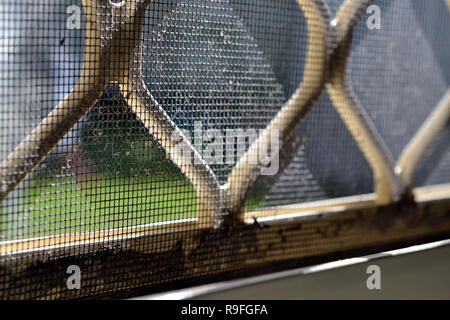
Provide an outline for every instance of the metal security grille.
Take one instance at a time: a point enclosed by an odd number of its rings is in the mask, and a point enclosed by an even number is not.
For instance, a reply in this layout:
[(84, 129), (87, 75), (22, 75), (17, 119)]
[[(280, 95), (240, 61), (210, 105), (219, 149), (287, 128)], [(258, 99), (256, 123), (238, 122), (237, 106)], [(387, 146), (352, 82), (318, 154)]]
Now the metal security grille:
[[(450, 152), (449, 148), (450, 82), (450, 3), (446, 1), (403, 0), (389, 1), (349, 0), (62, 0), (56, 1), (0, 0), (0, 298), (33, 299), (76, 298), (117, 295), (130, 296), (141, 290), (153, 291), (205, 281), (267, 266), (282, 268), (295, 260), (299, 265), (312, 258), (331, 259), (340, 254), (449, 236), (450, 232)], [(71, 287), (69, 276), (75, 269), (81, 274), (80, 286)]]

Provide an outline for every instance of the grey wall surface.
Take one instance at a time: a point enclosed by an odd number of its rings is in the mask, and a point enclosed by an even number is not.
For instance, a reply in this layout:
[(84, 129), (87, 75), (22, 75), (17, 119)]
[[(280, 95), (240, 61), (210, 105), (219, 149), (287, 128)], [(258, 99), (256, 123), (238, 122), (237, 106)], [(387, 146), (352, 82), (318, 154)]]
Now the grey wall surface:
[[(251, 299), (255, 300), (272, 299), (450, 299), (450, 246), (399, 256), (385, 258), (368, 262), (311, 274), (294, 276), (233, 289), (200, 296), (196, 299)], [(380, 267), (381, 273), (381, 290), (368, 290), (366, 283), (368, 276), (367, 271), (368, 265), (376, 265)]]

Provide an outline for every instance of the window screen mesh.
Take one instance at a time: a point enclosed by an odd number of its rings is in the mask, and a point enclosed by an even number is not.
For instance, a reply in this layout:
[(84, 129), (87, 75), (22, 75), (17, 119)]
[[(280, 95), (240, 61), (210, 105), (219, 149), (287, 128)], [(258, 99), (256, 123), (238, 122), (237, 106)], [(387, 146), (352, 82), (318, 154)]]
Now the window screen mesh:
[(305, 202), (349, 196), (373, 192), (373, 176), (369, 165), (334, 108), (328, 94), (324, 93), (301, 125), (296, 128), (288, 144), (283, 148), (284, 162), (280, 168), (280, 173), (274, 176), (261, 176), (250, 189), (248, 203), (251, 209), (269, 207), (280, 205), (290, 205)]
[(392, 154), (396, 160), (403, 149), (445, 93), (449, 86), (450, 72), (448, 58), (450, 35), (442, 30), (448, 30), (450, 23), (449, 15), (444, 1), (435, 3), (429, 7), (425, 1), (375, 1), (383, 14), (383, 28), (377, 32), (373, 32), (368, 29), (364, 20), (360, 21), (355, 29), (352, 44), (351, 63), (349, 67), (349, 80), (356, 94), (383, 138)]
[(448, 125), (433, 143), (423, 160), (418, 167), (416, 183), (417, 186), (430, 186), (442, 184), (448, 184), (450, 181), (450, 151), (449, 149), (450, 129)]
[[(124, 292), (130, 296), (136, 288), (159, 288), (185, 280), (197, 280), (266, 263), (303, 258), (433, 234), (449, 232), (448, 212), (438, 211), (443, 222), (425, 228), (417, 218), (412, 225), (393, 222), (374, 208), (392, 205), (403, 197), (409, 186), (394, 187), (402, 183), (395, 163), (449, 89), (449, 12), (444, 1), (353, 1), (359, 9), (338, 14), (352, 1), (328, 0), (58, 0), (0, 0), (0, 298), (75, 298), (108, 295)], [(434, 140), (417, 168), (415, 187), (442, 185), (450, 182), (448, 126)], [(360, 203), (370, 198), (368, 214), (374, 214), (373, 220), (363, 220), (366, 210), (350, 214), (343, 204), (325, 208), (328, 200)], [(81, 288), (69, 288), (67, 271), (69, 266), (81, 268)], [(380, 10), (380, 28), (369, 28), (370, 3)], [(391, 199), (381, 202), (382, 181), (390, 182)], [(292, 214), (281, 228), (264, 223)], [(323, 210), (337, 214), (326, 221), (320, 214)]]

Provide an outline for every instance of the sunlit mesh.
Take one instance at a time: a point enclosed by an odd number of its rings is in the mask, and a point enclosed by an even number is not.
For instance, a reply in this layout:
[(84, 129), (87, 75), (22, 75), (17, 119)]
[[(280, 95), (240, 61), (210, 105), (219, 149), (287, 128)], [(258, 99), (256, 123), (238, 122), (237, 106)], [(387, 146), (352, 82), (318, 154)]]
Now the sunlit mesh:
[[(0, 133), (1, 137), (0, 154), (2, 159), (6, 158), (9, 152), (31, 132), (52, 109), (61, 100), (67, 95), (78, 80), (83, 62), (84, 28), (84, 18), (81, 16), (80, 29), (66, 29), (66, 9), (72, 5), (81, 5), (81, 1), (64, 0), (57, 3), (50, 1), (42, 1), (38, 2), (21, 0), (22, 1), (0, 1), (0, 29), (2, 33), (0, 48), (0, 78), (1, 124)], [(23, 13), (26, 7), (30, 8), (29, 12)]]
[(450, 82), (450, 73), (448, 57), (450, 34), (441, 31), (450, 29), (450, 17), (444, 1), (438, 1), (430, 6), (425, 1), (375, 1), (382, 13), (382, 28), (378, 30), (368, 30), (365, 20), (361, 20), (355, 28), (352, 44), (351, 61), (348, 72), (350, 84), (396, 160), (403, 149), (448, 89)]
[[(136, 294), (138, 290), (159, 291), (214, 280), (220, 276), (277, 264), (283, 269), (283, 260), (306, 265), (309, 258), (332, 259), (337, 252), (349, 252), (449, 233), (448, 213), (439, 208), (434, 226), (423, 220), (396, 215), (400, 204), (411, 201), (408, 186), (402, 186), (397, 159), (449, 88), (449, 12), (444, 1), (374, 1), (381, 11), (381, 29), (370, 29), (367, 25), (369, 1), (317, 0), (34, 0), (2, 0), (0, 10), (0, 298), (30, 298), (53, 299)], [(433, 142), (416, 171), (415, 186), (434, 186), (450, 182), (448, 127)], [(78, 266), (83, 274), (81, 288), (71, 289), (67, 281), (67, 267)], [(360, 7), (336, 18), (343, 7)]]
[(295, 131), (290, 141), (283, 150), (286, 160), (279, 175), (273, 176), (261, 176), (250, 190), (249, 206), (268, 207), (279, 205), (286, 205), (318, 200), (369, 193), (373, 191), (373, 179), (371, 169), (358, 148), (355, 142), (337, 113), (334, 109), (328, 95), (324, 94), (302, 123)]
[[(147, 87), (177, 125), (181, 128), (189, 131), (195, 148), (201, 152), (203, 148), (202, 141), (194, 140), (195, 130), (212, 134), (205, 139), (223, 145), (227, 130), (244, 129), (263, 129), (279, 110), (300, 81), (303, 61), (301, 55), (305, 50), (307, 38), (301, 36), (306, 32), (301, 11), (295, 3), (282, 3), (276, 6), (280, 15), (267, 15), (270, 2), (258, 1), (197, 1), (193, 3), (186, 1), (166, 4), (167, 15), (156, 17), (151, 9), (147, 13), (144, 34), (143, 73)], [(238, 158), (225, 160), (222, 155), (206, 153), (204, 159), (213, 169), (221, 183), (225, 183), (228, 175)], [(287, 83), (285, 73), (288, 68), (293, 69), (293, 85), (283, 86), (283, 81)], [(185, 21), (180, 28), (178, 21)]]
[(430, 186), (450, 183), (450, 129), (448, 125), (431, 146), (424, 158), (421, 162), (417, 170), (415, 185), (418, 186)]

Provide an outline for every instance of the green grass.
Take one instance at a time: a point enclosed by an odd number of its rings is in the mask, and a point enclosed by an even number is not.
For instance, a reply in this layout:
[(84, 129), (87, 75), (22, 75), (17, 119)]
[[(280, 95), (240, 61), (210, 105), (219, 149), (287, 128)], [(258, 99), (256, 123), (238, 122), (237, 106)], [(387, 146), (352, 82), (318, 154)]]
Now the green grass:
[[(8, 213), (5, 207), (0, 208), (1, 212), (0, 231), (2, 240), (9, 240), (102, 230), (114, 228), (128, 227), (161, 222), (192, 218), (196, 218), (196, 192), (191, 183), (179, 175), (171, 176), (160, 176), (132, 178), (116, 178), (104, 175), (94, 177), (88, 182), (78, 182), (74, 179), (65, 177), (56, 179), (41, 177), (35, 179), (27, 185), (23, 194), (17, 198), (19, 202), (15, 202), (12, 208), (13, 212)], [(249, 198), (246, 204), (246, 212), (261, 208), (259, 203), (261, 199), (254, 194), (249, 194)]]
[[(104, 177), (94, 181), (80, 183), (66, 178), (39, 180), (26, 192), (22, 203), (17, 208), (23, 218), (22, 234), (25, 238), (80, 232), (126, 227), (166, 221), (183, 219), (196, 217), (196, 194), (192, 185), (185, 180), (176, 180), (166, 177), (164, 181), (156, 178), (116, 178)], [(3, 220), (1, 230), (11, 230), (17, 217), (12, 216)]]

